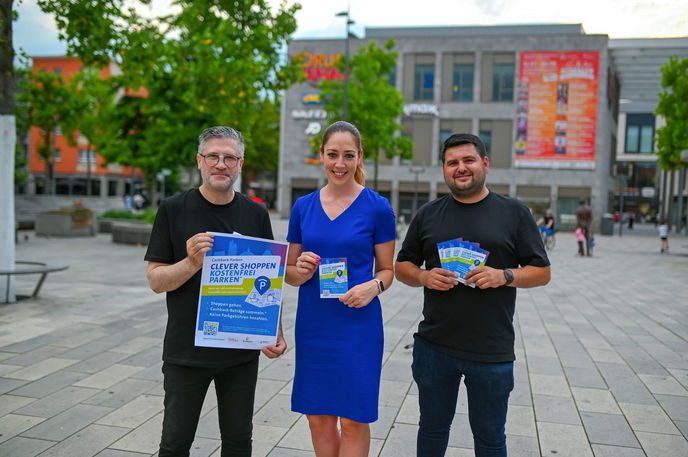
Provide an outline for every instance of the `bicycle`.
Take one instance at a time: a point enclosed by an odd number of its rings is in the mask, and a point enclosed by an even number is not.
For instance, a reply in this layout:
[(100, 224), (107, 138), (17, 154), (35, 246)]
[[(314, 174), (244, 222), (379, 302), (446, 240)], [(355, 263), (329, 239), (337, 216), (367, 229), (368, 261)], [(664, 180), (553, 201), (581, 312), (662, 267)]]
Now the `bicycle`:
[(552, 251), (556, 244), (555, 232), (553, 229), (549, 229), (543, 226), (539, 227), (544, 246), (548, 251)]

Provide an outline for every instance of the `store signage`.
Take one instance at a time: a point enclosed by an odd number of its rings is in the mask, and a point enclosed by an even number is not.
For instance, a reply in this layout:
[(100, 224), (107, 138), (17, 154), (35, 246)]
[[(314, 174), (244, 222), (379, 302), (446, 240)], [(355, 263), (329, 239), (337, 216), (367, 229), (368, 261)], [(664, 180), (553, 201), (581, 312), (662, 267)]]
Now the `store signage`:
[(302, 93), (301, 97), (303, 105), (320, 105), (323, 103), (319, 93)]
[(327, 119), (327, 113), (323, 110), (311, 109), (313, 110), (292, 110), (291, 115), (293, 119)]
[(403, 108), (404, 115), (408, 116), (413, 115), (424, 115), (439, 116), (439, 111), (437, 105), (427, 104), (405, 104)]
[(315, 82), (319, 81), (321, 79), (331, 80), (332, 79), (343, 80), (343, 76), (336, 67), (337, 62), (341, 59), (341, 54), (337, 53), (328, 54), (320, 53), (304, 53), (302, 56), (304, 60), (304, 71), (307, 80)]

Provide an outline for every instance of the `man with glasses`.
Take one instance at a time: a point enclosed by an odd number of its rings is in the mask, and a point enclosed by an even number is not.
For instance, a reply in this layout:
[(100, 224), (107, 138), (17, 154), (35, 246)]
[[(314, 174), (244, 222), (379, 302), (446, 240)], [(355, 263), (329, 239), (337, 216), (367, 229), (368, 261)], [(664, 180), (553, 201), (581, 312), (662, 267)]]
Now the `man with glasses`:
[[(233, 233), (269, 239), (274, 239), (267, 209), (232, 189), (243, 166), (244, 139), (240, 132), (230, 127), (219, 126), (206, 129), (199, 137), (197, 164), (202, 177), (202, 185), (164, 200), (158, 210), (145, 259), (148, 263), (147, 276), (151, 289), (157, 293), (166, 292), (168, 319), (163, 347), (164, 401), (164, 415), (159, 457), (188, 456), (200, 417), (201, 410), (210, 382), (214, 380), (222, 444), (222, 456), (251, 457), (253, 405), (257, 378), (259, 352), (255, 350), (200, 347), (193, 345), (203, 257), (213, 245), (213, 232)], [(280, 355), (287, 349), (280, 327), (276, 345), (263, 348), (262, 352), (271, 359)]]

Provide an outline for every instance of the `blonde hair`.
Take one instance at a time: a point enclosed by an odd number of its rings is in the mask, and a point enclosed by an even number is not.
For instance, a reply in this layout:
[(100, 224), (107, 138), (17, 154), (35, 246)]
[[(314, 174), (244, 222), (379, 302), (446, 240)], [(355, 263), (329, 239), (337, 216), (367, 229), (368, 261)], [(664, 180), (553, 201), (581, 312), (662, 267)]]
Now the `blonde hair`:
[(365, 187), (365, 172), (363, 158), (362, 138), (358, 129), (352, 124), (345, 121), (337, 121), (327, 127), (323, 135), (320, 150), (322, 154), (324, 150), (324, 146), (332, 135), (335, 133), (342, 132), (350, 133), (354, 138), (358, 149), (360, 159), (355, 171), (354, 178), (357, 183)]

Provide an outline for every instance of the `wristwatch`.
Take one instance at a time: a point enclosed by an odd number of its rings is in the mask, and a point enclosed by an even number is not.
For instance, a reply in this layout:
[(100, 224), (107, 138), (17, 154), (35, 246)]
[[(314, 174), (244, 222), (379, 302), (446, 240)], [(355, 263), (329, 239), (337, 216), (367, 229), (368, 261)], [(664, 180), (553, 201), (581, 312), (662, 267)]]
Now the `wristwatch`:
[(503, 271), (506, 281), (505, 285), (509, 285), (510, 284), (514, 281), (514, 277), (513, 272), (509, 269), (504, 269)]
[(374, 281), (377, 283), (378, 291), (378, 295), (382, 293), (385, 289), (383, 281), (379, 279), (375, 278), (374, 277)]

